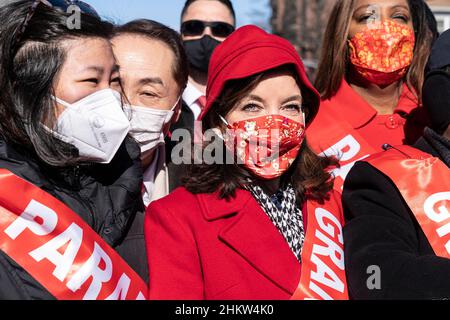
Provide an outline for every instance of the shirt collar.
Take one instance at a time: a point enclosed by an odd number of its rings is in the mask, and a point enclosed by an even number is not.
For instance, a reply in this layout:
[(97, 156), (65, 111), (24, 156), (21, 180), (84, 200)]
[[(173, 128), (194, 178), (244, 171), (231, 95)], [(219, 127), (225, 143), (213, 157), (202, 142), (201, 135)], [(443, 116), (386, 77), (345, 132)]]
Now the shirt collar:
[(395, 112), (400, 114), (403, 113), (406, 115), (408, 115), (415, 109), (419, 106), (419, 103), (417, 98), (414, 94), (408, 87), (404, 82), (402, 92), (400, 96), (399, 102)]
[[(360, 128), (369, 122), (375, 117), (377, 116), (377, 111), (366, 101), (348, 84), (346, 80), (343, 80), (339, 89), (335, 96), (333, 98), (333, 105), (336, 105), (339, 110), (345, 117), (354, 129)], [(403, 84), (402, 90), (397, 107), (395, 111), (396, 113), (409, 114), (412, 110), (418, 106), (417, 100), (414, 95), (409, 89), (406, 84)]]
[(183, 100), (189, 107), (193, 104), (196, 103), (199, 98), (204, 95), (201, 91), (196, 88), (191, 82), (188, 82), (186, 87), (183, 93), (183, 97), (182, 95)]
[(150, 202), (155, 185), (156, 171), (158, 166), (159, 156), (159, 147), (155, 152), (154, 158), (152, 162), (146, 170), (144, 171), (143, 176), (143, 184), (144, 188), (143, 197), (144, 205), (147, 206)]

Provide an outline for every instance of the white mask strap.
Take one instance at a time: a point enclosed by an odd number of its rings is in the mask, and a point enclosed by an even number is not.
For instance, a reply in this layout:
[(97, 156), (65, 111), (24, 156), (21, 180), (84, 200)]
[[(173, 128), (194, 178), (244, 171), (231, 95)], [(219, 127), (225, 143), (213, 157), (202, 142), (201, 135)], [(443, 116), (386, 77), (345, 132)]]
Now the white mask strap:
[(58, 103), (68, 108), (71, 107), (71, 104), (70, 104), (63, 100), (58, 98), (57, 97), (52, 95), (51, 98)]
[(165, 118), (165, 123), (167, 123), (171, 121), (174, 115), (176, 107), (177, 107), (181, 99), (181, 96), (179, 96), (176, 103), (174, 105), (170, 110), (167, 115), (166, 120)]
[(175, 110), (179, 103), (181, 99), (181, 96), (179, 96), (176, 102), (173, 107), (172, 107), (170, 111), (175, 111)]
[(219, 117), (223, 123), (227, 126), (229, 126), (229, 124), (226, 119), (219, 114), (218, 115)]

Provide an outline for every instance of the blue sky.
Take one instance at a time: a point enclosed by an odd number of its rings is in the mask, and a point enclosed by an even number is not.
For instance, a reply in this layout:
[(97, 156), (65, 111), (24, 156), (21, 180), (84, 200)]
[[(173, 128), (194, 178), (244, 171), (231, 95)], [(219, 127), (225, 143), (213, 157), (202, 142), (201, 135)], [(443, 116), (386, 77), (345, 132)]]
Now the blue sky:
[[(185, 0), (83, 0), (90, 4), (104, 17), (117, 23), (124, 23), (137, 18), (146, 18), (155, 20), (165, 24), (179, 31), (179, 23), (180, 13), (184, 4)], [(236, 13), (238, 26), (249, 24), (256, 24), (261, 25), (261, 23), (267, 24), (267, 22), (270, 17), (269, 0), (234, 0), (233, 3)]]

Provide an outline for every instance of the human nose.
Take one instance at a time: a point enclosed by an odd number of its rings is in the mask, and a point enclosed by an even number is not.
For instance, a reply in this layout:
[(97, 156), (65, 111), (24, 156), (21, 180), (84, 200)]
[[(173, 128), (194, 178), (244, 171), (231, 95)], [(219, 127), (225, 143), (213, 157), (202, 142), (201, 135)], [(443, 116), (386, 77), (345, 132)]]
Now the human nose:
[(213, 36), (212, 31), (210, 26), (206, 26), (204, 30), (203, 35), (204, 37), (204, 35)]

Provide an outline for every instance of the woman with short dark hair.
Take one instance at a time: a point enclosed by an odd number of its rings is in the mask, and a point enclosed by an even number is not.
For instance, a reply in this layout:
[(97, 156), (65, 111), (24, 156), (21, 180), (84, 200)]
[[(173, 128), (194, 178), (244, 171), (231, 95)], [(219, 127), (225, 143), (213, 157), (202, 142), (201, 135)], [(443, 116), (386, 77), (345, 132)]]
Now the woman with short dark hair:
[(133, 299), (145, 297), (146, 285), (142, 279), (147, 277), (146, 265), (139, 261), (146, 252), (127, 240), (133, 238), (134, 226), (143, 210), (140, 194), (142, 179), (138, 147), (135, 142), (128, 139), (129, 122), (122, 109), (118, 69), (109, 41), (114, 26), (99, 19), (93, 8), (80, 1), (75, 2), (80, 10), (80, 28), (70, 28), (67, 2), (49, 0), (45, 1), (18, 1), (0, 8), (0, 118), (0, 126), (0, 299)]
[(145, 230), (150, 272), (150, 299), (288, 299), (293, 298), (346, 299), (346, 289), (342, 245), (342, 213), (338, 199), (332, 189), (332, 177), (325, 169), (336, 164), (335, 159), (319, 157), (310, 150), (304, 137), (305, 129), (316, 115), (320, 97), (308, 80), (302, 63), (294, 47), (287, 41), (253, 26), (246, 26), (238, 30), (218, 46), (211, 59), (206, 106), (201, 115), (205, 137), (214, 135), (212, 143), (205, 142), (201, 153), (203, 164), (194, 164), (183, 186), (163, 199), (152, 203), (147, 210)]

